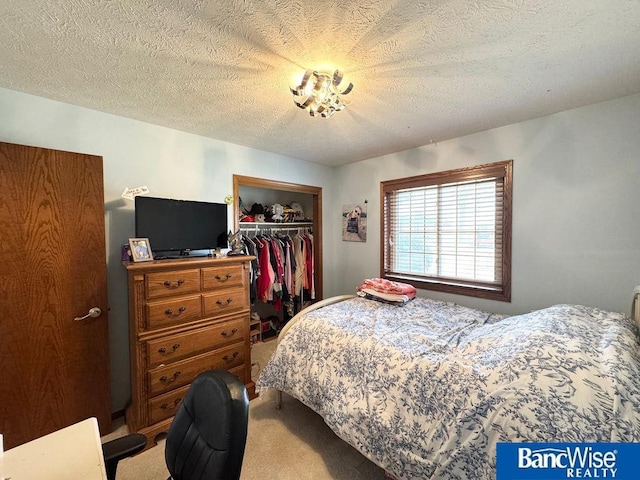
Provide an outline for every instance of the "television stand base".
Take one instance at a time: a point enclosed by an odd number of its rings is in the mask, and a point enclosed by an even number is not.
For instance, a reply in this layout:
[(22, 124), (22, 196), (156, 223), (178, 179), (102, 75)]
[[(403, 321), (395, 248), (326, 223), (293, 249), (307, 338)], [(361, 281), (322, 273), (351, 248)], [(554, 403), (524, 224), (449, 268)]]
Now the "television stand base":
[(161, 254), (154, 255), (154, 260), (159, 260), (172, 259), (170, 260), (193, 258), (212, 258), (216, 255), (212, 253), (206, 254), (208, 253), (192, 253), (188, 250), (184, 251), (180, 252), (180, 254), (167, 255)]

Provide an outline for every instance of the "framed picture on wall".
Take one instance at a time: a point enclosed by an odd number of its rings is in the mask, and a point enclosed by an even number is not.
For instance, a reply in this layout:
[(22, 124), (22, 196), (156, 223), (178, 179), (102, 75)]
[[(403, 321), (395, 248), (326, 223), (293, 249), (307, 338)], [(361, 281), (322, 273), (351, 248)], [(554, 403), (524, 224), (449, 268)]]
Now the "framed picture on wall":
[(152, 252), (148, 238), (129, 238), (129, 244), (132, 258), (134, 262), (150, 261), (153, 260), (153, 256)]
[(343, 205), (342, 214), (342, 237), (343, 241), (362, 242), (366, 242), (367, 230), (367, 203), (366, 201), (362, 204), (357, 204)]

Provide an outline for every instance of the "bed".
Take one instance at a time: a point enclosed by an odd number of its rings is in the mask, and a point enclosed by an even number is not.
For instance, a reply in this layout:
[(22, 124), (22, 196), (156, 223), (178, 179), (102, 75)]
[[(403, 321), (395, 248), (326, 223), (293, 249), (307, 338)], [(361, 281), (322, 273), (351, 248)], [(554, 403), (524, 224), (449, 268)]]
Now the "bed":
[(397, 479), (495, 479), (496, 442), (640, 442), (640, 344), (637, 324), (625, 315), (577, 305), (557, 305), (522, 315), (509, 317), (419, 297), (401, 307), (352, 296), (342, 296), (318, 302), (292, 319), (280, 334), (276, 350), (257, 380), (258, 392), (272, 389), (292, 395), (319, 414), (336, 434)]

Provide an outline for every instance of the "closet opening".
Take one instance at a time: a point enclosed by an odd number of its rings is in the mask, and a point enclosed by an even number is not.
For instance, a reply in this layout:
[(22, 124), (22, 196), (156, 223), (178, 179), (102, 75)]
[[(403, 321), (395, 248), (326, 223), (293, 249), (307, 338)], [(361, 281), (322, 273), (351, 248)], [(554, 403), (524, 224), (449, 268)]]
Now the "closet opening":
[[(245, 240), (253, 240), (265, 238), (289, 239), (292, 252), (301, 244), (300, 238), (312, 238), (312, 277), (313, 289), (301, 289), (295, 297), (293, 304), (289, 301), (281, 305), (278, 301), (265, 301), (252, 298), (252, 314), (254, 319), (260, 318), (262, 323), (259, 334), (256, 338), (265, 338), (276, 335), (288, 320), (301, 309), (310, 304), (323, 298), (322, 225), (322, 188), (313, 186), (238, 175), (233, 175), (233, 207), (234, 231), (240, 230)], [(275, 221), (270, 221), (274, 205), (284, 206), (284, 214)], [(258, 214), (260, 207), (268, 210), (264, 218)], [(295, 204), (297, 215), (292, 214), (291, 204)], [(293, 264), (298, 265), (294, 258)]]

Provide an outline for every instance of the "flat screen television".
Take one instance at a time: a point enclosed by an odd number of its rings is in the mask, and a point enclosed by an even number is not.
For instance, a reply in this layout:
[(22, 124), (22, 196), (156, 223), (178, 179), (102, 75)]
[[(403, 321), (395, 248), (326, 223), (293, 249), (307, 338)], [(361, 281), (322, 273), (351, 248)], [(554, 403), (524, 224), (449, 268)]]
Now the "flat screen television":
[(158, 256), (169, 256), (178, 252), (180, 256), (188, 255), (193, 251), (224, 248), (228, 246), (227, 233), (227, 204), (151, 197), (145, 196), (135, 196), (135, 230), (137, 238), (148, 238), (153, 252)]

